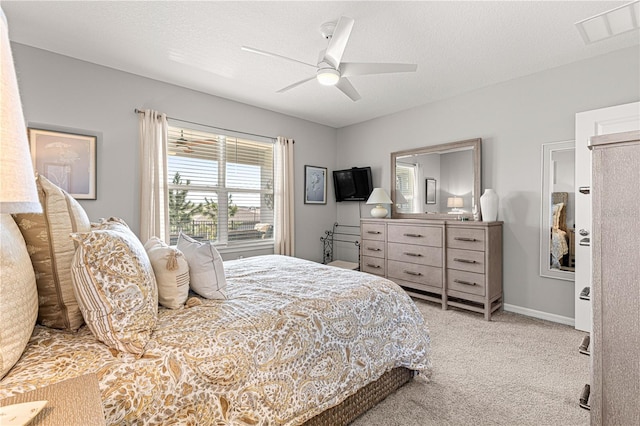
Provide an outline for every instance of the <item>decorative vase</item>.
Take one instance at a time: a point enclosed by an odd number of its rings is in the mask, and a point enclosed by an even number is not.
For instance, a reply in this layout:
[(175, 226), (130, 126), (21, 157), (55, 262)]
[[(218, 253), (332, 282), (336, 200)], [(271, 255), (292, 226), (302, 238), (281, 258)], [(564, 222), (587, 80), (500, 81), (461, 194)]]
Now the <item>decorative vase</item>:
[(497, 220), (498, 212), (498, 196), (494, 190), (489, 188), (484, 190), (484, 194), (480, 197), (480, 202), (482, 218), (483, 222), (491, 222)]

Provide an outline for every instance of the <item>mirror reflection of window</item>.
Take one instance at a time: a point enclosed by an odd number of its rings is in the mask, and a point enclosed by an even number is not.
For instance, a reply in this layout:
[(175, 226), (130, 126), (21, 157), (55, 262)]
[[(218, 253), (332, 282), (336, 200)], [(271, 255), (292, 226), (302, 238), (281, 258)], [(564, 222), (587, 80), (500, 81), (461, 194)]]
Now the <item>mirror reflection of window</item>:
[(419, 197), (416, 196), (418, 177), (419, 170), (416, 164), (402, 163), (403, 164), (398, 163), (396, 167), (396, 183), (397, 197), (396, 204), (399, 211), (409, 213), (420, 212), (418, 203)]

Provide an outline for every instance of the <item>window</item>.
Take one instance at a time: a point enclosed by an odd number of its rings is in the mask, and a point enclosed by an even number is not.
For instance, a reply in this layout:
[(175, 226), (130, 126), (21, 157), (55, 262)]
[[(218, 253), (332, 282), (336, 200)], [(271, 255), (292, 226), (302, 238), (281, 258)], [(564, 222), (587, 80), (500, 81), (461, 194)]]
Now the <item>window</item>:
[(416, 180), (417, 168), (415, 165), (398, 164), (396, 167), (396, 191), (401, 193), (406, 201), (405, 203), (399, 203), (398, 210), (401, 212), (414, 212), (414, 206), (416, 185), (415, 184)]
[(171, 244), (176, 244), (179, 231), (201, 241), (213, 241), (222, 245), (229, 245), (268, 240), (273, 240), (274, 208), (274, 145), (272, 141), (252, 140), (198, 130), (169, 126), (168, 135), (168, 189)]

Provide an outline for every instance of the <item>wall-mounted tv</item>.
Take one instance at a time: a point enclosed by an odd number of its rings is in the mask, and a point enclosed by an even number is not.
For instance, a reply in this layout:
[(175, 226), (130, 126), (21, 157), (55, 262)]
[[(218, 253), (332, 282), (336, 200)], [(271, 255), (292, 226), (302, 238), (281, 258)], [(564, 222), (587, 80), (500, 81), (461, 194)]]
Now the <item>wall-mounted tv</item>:
[(333, 177), (336, 201), (366, 201), (373, 190), (371, 168), (369, 167), (354, 167), (350, 169), (333, 171)]

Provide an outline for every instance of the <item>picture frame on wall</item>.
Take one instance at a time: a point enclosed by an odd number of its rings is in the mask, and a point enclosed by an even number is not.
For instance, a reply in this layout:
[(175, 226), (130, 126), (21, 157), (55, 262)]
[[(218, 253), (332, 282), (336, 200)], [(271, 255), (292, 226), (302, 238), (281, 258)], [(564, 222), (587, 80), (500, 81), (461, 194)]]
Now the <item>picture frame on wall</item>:
[(426, 204), (436, 204), (436, 186), (437, 182), (436, 179), (432, 178), (427, 178), (426, 181)]
[(304, 202), (306, 204), (326, 204), (327, 200), (327, 168), (307, 165), (305, 165)]
[(68, 193), (77, 200), (96, 200), (96, 148), (97, 136), (93, 135), (50, 130), (37, 128), (28, 128), (29, 141), (34, 170)]

